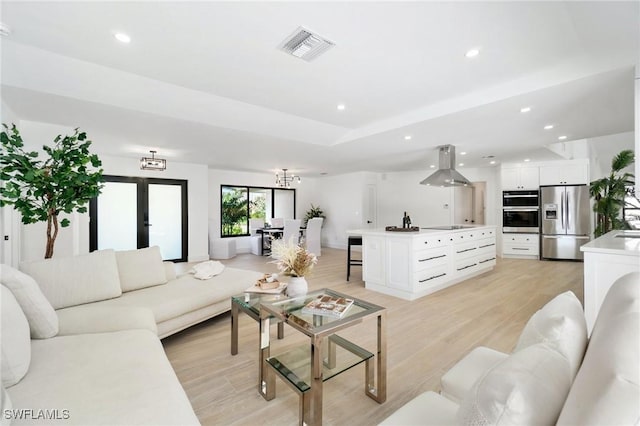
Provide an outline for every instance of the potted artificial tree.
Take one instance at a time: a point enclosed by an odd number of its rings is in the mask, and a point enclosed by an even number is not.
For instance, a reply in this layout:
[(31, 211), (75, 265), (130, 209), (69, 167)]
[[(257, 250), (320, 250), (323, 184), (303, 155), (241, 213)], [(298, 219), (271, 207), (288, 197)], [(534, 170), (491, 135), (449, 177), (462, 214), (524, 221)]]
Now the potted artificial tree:
[(43, 146), (43, 151), (48, 157), (43, 160), (38, 159), (39, 153), (25, 151), (22, 138), (14, 123), (11, 128), (3, 123), (4, 128), (0, 136), (0, 178), (3, 183), (0, 187), (0, 206), (11, 205), (20, 212), (22, 223), (29, 224), (43, 221), (47, 221), (45, 258), (52, 258), (59, 227), (69, 227), (70, 221), (66, 218), (58, 221), (59, 213), (86, 212), (89, 200), (99, 195), (102, 187), (102, 174), (101, 163), (98, 156), (89, 152), (91, 141), (87, 139), (86, 133), (75, 130), (73, 135), (67, 136), (58, 135), (54, 140), (54, 146)]
[(610, 175), (594, 181), (590, 182), (590, 194), (594, 201), (593, 209), (596, 214), (596, 226), (593, 234), (598, 237), (614, 229), (627, 229), (629, 228), (622, 216), (622, 209), (624, 206), (627, 187), (634, 185), (634, 174), (622, 171), (634, 162), (634, 152), (631, 150), (623, 150), (612, 159), (611, 170)]

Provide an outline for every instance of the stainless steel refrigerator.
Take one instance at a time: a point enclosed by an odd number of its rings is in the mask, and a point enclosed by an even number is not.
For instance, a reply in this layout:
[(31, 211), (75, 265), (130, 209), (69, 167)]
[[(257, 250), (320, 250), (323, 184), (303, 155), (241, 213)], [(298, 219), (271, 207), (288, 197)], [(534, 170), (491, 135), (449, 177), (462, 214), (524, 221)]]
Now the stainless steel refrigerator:
[(547, 186), (541, 187), (540, 200), (542, 213), (541, 228), (541, 257), (548, 259), (562, 259), (583, 260), (583, 254), (580, 250), (580, 246), (590, 241), (590, 216), (589, 189), (587, 185), (567, 186)]

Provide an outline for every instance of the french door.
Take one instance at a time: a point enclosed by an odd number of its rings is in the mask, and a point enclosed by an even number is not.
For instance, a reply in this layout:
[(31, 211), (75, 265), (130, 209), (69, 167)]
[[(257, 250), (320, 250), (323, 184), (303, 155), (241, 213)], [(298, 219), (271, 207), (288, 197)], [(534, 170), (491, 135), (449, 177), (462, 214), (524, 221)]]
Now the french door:
[(106, 249), (127, 250), (159, 245), (164, 260), (187, 261), (188, 255), (188, 235), (187, 180), (179, 180), (114, 176), (104, 176), (105, 183), (101, 194), (90, 202), (90, 250)]

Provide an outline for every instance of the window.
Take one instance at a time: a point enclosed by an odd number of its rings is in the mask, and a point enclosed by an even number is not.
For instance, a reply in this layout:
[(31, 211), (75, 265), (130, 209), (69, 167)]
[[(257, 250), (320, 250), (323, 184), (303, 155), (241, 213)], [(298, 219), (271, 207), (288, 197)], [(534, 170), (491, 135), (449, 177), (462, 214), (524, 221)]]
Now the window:
[(249, 236), (249, 218), (261, 218), (267, 222), (273, 217), (286, 218), (295, 218), (295, 189), (281, 189), (257, 187), (221, 185), (221, 237)]
[(627, 186), (626, 191), (625, 200), (623, 208), (623, 216), (625, 220), (629, 225), (631, 229), (640, 230), (640, 201), (635, 195), (635, 186)]

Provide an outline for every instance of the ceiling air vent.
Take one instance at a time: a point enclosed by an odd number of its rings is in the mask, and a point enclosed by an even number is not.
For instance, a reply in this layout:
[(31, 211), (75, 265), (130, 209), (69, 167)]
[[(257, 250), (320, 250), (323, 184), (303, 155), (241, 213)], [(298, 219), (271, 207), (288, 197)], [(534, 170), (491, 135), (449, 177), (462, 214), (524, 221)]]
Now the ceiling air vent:
[(278, 47), (282, 50), (294, 56), (308, 61), (312, 60), (331, 47), (334, 46), (334, 43), (300, 26), (294, 33), (284, 40), (284, 42)]

